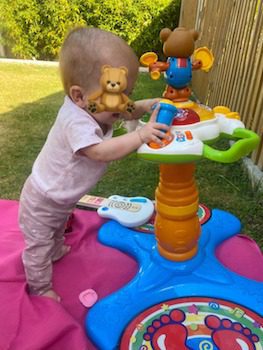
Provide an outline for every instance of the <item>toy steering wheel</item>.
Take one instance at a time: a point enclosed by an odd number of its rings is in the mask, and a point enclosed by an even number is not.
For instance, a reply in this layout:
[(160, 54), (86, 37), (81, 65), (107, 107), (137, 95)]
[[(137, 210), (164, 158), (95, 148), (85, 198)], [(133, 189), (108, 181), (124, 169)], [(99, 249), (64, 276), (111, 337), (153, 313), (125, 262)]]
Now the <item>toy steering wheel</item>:
[(237, 140), (228, 150), (224, 151), (217, 150), (206, 144), (204, 145), (203, 156), (208, 159), (218, 162), (225, 163), (231, 163), (236, 161), (248, 154), (256, 148), (259, 141), (259, 136), (253, 132), (249, 130), (241, 128), (236, 128), (233, 133), (230, 139), (233, 140)]

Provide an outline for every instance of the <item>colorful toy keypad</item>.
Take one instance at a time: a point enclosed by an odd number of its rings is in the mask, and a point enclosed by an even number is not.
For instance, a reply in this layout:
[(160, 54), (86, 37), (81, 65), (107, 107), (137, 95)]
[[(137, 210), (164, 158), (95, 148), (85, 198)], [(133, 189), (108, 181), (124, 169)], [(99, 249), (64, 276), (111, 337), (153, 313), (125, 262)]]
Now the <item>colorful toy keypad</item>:
[(167, 145), (165, 141), (160, 145), (156, 143), (151, 143), (148, 145), (144, 145), (138, 150), (139, 156), (151, 158), (150, 160), (154, 160), (158, 158), (162, 158), (165, 161), (171, 157), (177, 159), (182, 156), (189, 158), (189, 156), (194, 157), (200, 158), (203, 153), (203, 142), (194, 136), (190, 130), (177, 130), (172, 127), (171, 132), (172, 139)]
[(101, 207), (97, 211), (101, 217), (114, 219), (124, 226), (129, 227), (134, 227), (139, 226), (147, 222), (151, 217), (154, 211), (154, 206), (152, 201), (147, 198), (143, 197), (126, 197), (115, 195), (113, 195), (101, 203)]

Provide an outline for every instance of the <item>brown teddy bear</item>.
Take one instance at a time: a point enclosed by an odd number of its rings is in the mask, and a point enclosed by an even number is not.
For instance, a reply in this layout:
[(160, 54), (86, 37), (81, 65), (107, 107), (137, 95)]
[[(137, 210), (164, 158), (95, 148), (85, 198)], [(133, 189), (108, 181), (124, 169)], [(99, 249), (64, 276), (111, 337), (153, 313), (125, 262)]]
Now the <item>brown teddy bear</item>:
[(166, 57), (171, 57), (186, 58), (190, 57), (193, 53), (195, 48), (195, 42), (198, 38), (199, 34), (195, 29), (188, 30), (183, 27), (178, 27), (173, 30), (166, 28), (162, 29), (160, 33), (160, 38), (163, 43), (163, 52)]
[(160, 72), (164, 71), (167, 84), (163, 97), (176, 101), (184, 101), (188, 99), (191, 93), (191, 89), (187, 86), (190, 82), (192, 77), (192, 70), (202, 68), (202, 62), (199, 60), (195, 60), (191, 61), (191, 56), (194, 52), (195, 47), (194, 46), (198, 36), (198, 32), (194, 30), (188, 30), (182, 27), (178, 27), (173, 30), (166, 28), (162, 29), (160, 33), (160, 38), (163, 43), (163, 52), (168, 59), (164, 62), (157, 61), (157, 55), (153, 53), (147, 53), (143, 55), (140, 61), (144, 64), (149, 66), (149, 70), (153, 79), (158, 79), (160, 75)]
[(129, 99), (123, 92), (127, 86), (127, 81), (128, 71), (126, 67), (122, 66), (118, 68), (107, 65), (103, 65), (101, 71), (102, 74), (100, 80), (100, 84), (101, 88), (97, 91), (88, 97), (88, 107), (89, 111), (93, 113), (97, 113), (105, 111), (116, 112), (125, 112), (132, 113), (134, 109), (134, 102)]

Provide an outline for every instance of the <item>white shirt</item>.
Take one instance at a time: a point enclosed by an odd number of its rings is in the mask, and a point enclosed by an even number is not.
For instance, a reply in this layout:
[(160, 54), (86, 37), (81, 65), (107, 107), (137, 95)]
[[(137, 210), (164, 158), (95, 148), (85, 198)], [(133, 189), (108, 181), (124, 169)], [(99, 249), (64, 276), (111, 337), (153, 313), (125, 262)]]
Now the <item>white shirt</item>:
[(104, 136), (102, 130), (94, 118), (85, 111), (72, 102), (70, 98), (66, 96), (63, 104), (59, 111), (57, 118), (49, 133), (46, 141), (33, 166), (31, 178), (40, 191), (48, 197), (59, 203), (68, 204), (75, 203), (96, 184), (106, 170), (107, 163), (93, 160), (81, 155), (77, 154), (77, 151), (85, 147), (100, 143), (104, 140), (112, 137), (112, 127)]

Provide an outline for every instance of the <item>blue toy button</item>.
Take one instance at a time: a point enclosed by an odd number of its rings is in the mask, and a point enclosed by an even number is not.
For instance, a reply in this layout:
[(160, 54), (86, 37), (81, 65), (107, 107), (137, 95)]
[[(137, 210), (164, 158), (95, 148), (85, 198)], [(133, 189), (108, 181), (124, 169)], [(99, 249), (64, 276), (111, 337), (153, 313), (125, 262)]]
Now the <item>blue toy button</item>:
[(130, 199), (130, 202), (145, 203), (148, 201), (144, 198), (140, 197), (137, 198), (134, 198)]

